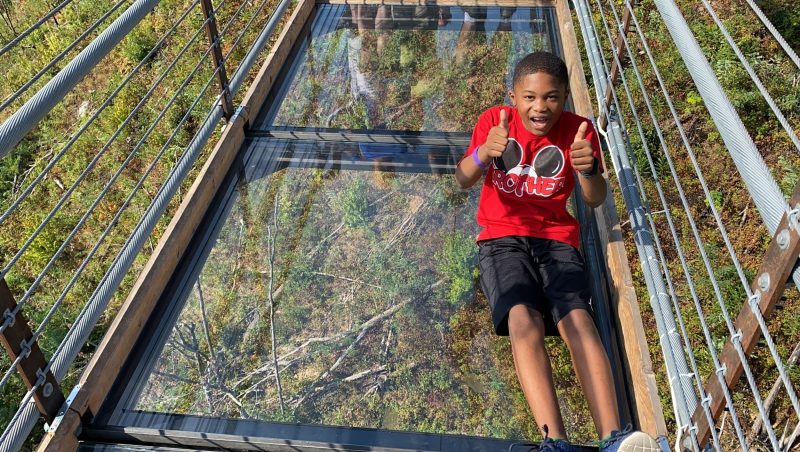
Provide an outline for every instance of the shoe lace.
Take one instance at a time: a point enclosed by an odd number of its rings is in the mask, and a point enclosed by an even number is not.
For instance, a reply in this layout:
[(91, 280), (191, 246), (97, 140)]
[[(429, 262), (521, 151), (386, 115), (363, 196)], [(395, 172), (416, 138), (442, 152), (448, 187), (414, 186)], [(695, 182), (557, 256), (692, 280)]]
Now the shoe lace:
[(530, 442), (519, 442), (511, 444), (509, 448), (509, 452), (514, 452), (515, 447), (529, 447), (528, 451), (553, 452), (559, 452), (556, 441), (552, 438), (549, 437), (549, 429), (547, 425), (543, 425), (544, 435), (544, 439), (538, 444)]
[(560, 451), (559, 450), (556, 442), (554, 439), (546, 437), (540, 444), (539, 451), (556, 452)]
[(629, 423), (624, 429), (620, 430), (613, 430), (610, 435), (606, 438), (599, 441), (598, 448), (602, 449), (619, 441), (633, 431), (633, 426)]

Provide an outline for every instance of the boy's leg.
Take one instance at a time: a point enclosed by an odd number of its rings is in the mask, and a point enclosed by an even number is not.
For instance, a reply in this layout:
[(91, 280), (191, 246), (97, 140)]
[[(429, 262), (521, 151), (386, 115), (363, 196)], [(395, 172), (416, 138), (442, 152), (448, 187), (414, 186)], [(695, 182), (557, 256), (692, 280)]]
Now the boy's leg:
[(508, 313), (508, 327), (515, 367), (520, 384), (536, 422), (543, 435), (547, 426), (547, 436), (552, 438), (567, 439), (553, 383), (550, 361), (544, 345), (545, 329), (543, 318), (539, 312), (524, 305), (514, 305)]
[(593, 320), (589, 312), (583, 309), (573, 309), (556, 324), (570, 352), (573, 364), (589, 406), (590, 411), (600, 438), (605, 438), (614, 430), (620, 430), (620, 424), (616, 394), (609, 361)]

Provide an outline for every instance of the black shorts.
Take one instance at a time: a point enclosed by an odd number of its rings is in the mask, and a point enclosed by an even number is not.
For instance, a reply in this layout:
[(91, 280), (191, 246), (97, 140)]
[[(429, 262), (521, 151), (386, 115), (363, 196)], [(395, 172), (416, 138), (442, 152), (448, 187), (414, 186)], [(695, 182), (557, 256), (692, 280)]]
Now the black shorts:
[(531, 307), (541, 313), (544, 319), (546, 336), (558, 336), (556, 324), (573, 309), (585, 309), (593, 316), (591, 305), (591, 295), (583, 260), (578, 250), (567, 244), (553, 240), (529, 237), (511, 236), (479, 242), (479, 261), (481, 286), (489, 302), (496, 334), (508, 336), (508, 312), (514, 305), (521, 304)]

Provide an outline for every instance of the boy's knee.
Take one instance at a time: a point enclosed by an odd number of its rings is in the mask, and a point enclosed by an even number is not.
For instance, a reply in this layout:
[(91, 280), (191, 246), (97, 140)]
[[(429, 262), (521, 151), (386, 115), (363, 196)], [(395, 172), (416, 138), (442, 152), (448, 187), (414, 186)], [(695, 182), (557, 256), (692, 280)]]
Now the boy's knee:
[(564, 330), (564, 333), (577, 333), (585, 331), (589, 331), (596, 328), (591, 314), (586, 309), (571, 309), (558, 323), (559, 330)]
[(524, 305), (515, 305), (510, 310), (508, 314), (508, 323), (509, 335), (512, 341), (520, 337), (533, 337), (540, 336), (544, 337), (544, 322), (541, 313)]

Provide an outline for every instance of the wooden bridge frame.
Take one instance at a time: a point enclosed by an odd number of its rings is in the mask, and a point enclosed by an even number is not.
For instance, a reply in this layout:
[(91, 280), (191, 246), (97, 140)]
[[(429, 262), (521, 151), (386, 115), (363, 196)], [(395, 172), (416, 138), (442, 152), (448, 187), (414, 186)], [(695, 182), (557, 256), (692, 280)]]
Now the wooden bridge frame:
[[(285, 26), (246, 94), (240, 107), (235, 111), (202, 169), (187, 193), (156, 248), (82, 375), (77, 385), (39, 446), (39, 451), (64, 451), (77, 449), (82, 423), (97, 413), (115, 381), (125, 361), (206, 212), (207, 208), (244, 141), (251, 116), (257, 114), (299, 35), (315, 6), (315, 0), (300, 0), (290, 17), (284, 21)], [(612, 293), (611, 305), (618, 323), (616, 327), (625, 352), (627, 380), (633, 383), (634, 418), (640, 429), (656, 437), (667, 433), (637, 299), (635, 293), (613, 197), (609, 197), (604, 204), (595, 210), (599, 230), (611, 279)], [(488, 1), (462, 0), (439, 0), (436, 5), (481, 6), (555, 6), (566, 61), (571, 75), (570, 88), (576, 113), (586, 116), (594, 116), (567, 0), (502, 0)], [(385, 1), (373, 0), (356, 1), (332, 0), (324, 3), (419, 5), (424, 1), (392, 0)]]

